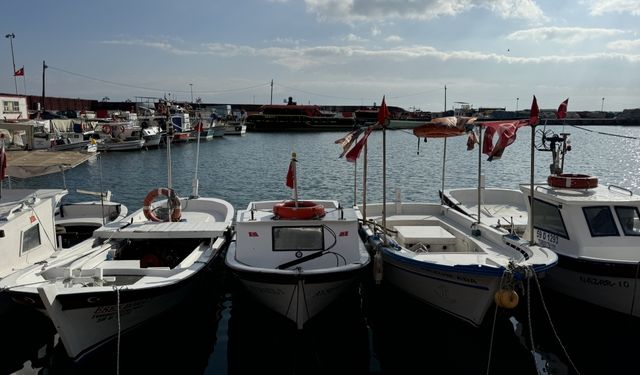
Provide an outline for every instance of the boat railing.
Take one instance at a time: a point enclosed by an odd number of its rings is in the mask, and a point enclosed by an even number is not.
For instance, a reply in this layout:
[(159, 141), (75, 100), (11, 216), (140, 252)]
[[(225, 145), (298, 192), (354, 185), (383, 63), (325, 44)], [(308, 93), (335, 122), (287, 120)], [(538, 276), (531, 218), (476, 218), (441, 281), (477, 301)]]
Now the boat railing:
[(626, 188), (616, 185), (610, 184), (612, 185), (608, 185), (608, 190), (612, 191), (612, 187), (614, 189), (620, 190), (629, 194), (629, 196), (633, 196), (633, 192), (630, 190)]

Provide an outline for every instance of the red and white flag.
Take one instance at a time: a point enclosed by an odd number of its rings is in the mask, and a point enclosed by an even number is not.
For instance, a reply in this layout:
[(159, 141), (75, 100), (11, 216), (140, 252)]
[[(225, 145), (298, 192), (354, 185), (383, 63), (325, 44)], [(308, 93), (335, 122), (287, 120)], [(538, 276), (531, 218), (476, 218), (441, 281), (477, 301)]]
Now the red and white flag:
[(556, 113), (556, 118), (559, 119), (563, 119), (566, 117), (567, 113), (568, 102), (569, 98), (568, 98), (560, 104)]
[(368, 136), (369, 136), (373, 129), (371, 126), (366, 129), (362, 138), (358, 142), (346, 155), (346, 160), (350, 162), (355, 162), (359, 156), (363, 147), (366, 144)]
[(337, 157), (342, 158), (349, 150), (353, 144), (364, 130), (365, 129), (359, 128), (352, 131), (348, 134), (334, 142), (342, 147), (342, 153)]
[(24, 66), (14, 72), (14, 76), (24, 76)]
[[(500, 159), (506, 147), (512, 144), (516, 139), (516, 133), (519, 128), (528, 124), (527, 120), (515, 120), (511, 121), (499, 121), (485, 122), (482, 124), (485, 128), (483, 143), (483, 153), (489, 156), (488, 161), (496, 160)], [(493, 143), (494, 135), (497, 135), (498, 138), (495, 144)]]

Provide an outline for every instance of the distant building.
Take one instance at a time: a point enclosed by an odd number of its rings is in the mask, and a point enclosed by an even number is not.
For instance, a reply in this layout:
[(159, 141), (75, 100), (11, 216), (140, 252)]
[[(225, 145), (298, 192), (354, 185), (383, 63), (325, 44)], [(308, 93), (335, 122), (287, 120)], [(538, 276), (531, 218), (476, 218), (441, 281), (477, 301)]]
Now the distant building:
[(0, 94), (0, 120), (5, 120), (28, 119), (27, 101), (26, 97), (22, 95), (18, 95)]

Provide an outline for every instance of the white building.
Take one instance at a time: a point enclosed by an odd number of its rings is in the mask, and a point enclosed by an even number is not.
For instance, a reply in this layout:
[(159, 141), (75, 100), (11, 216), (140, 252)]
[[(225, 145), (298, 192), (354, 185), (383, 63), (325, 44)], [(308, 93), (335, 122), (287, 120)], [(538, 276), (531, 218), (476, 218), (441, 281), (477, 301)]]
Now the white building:
[(0, 94), (0, 120), (14, 120), (19, 119), (24, 120), (28, 119), (27, 101), (25, 96), (12, 95), (4, 94)]

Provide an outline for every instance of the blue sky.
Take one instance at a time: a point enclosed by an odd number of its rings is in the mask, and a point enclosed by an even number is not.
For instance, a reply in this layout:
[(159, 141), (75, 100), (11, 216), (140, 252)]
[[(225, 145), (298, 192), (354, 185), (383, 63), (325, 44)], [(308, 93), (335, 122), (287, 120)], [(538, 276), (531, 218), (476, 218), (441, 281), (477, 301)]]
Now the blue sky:
[[(18, 77), (18, 93), (42, 94), (42, 61), (46, 59), (46, 96), (120, 100), (166, 96), (182, 100), (201, 97), (204, 102), (261, 104), (271, 102), (271, 82), (273, 78), (273, 103), (280, 103), (290, 95), (299, 103), (327, 105), (369, 105), (386, 95), (386, 104), (439, 112), (444, 108), (444, 89), (447, 85), (447, 109), (459, 102), (467, 102), (477, 107), (529, 108), (534, 94), (541, 108), (556, 108), (568, 96), (570, 110), (617, 110), (640, 107), (640, 0), (581, 0), (577, 1), (503, 0), (221, 0), (199, 1), (132, 0), (128, 1), (34, 0), (3, 3), (2, 35), (12, 33), (16, 67), (25, 66), (25, 81)], [(4, 39), (0, 52), (0, 92), (15, 93), (9, 37)]]

